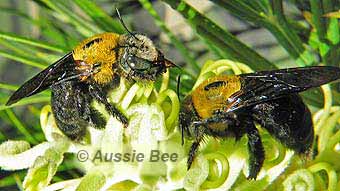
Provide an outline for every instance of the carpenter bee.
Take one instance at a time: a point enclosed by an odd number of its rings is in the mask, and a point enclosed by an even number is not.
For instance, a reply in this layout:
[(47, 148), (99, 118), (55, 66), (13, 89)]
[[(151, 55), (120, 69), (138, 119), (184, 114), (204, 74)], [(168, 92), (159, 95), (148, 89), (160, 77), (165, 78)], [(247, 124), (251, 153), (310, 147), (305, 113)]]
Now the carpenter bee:
[(223, 75), (210, 78), (205, 81), (201, 84), (189, 95), (184, 100), (181, 107), (179, 120), (179, 126), (182, 133), (182, 145), (184, 135), (193, 138), (193, 143), (191, 146), (187, 163), (189, 169), (194, 159), (200, 143), (205, 135), (222, 138), (227, 137), (234, 137), (237, 141), (245, 134), (248, 138), (249, 166), (249, 172), (248, 179), (256, 179), (257, 176), (263, 164), (265, 155), (259, 132), (254, 124), (259, 124), (281, 143), (288, 148), (293, 150), (297, 153), (304, 155), (309, 155), (313, 143), (314, 135), (313, 125), (311, 117), (311, 113), (298, 93), (314, 87), (317, 87), (335, 80), (340, 79), (340, 68), (329, 66), (317, 66), (313, 67), (293, 68), (269, 71), (263, 71), (252, 73), (230, 76)]
[(101, 129), (105, 127), (106, 122), (101, 114), (90, 105), (95, 100), (104, 105), (109, 114), (114, 116), (127, 127), (128, 119), (113, 105), (108, 102), (107, 95), (109, 90), (117, 86), (121, 77), (130, 81), (153, 81), (170, 67), (176, 66), (170, 61), (165, 59), (161, 51), (157, 49), (152, 41), (147, 36), (136, 33), (131, 33), (122, 22), (128, 33), (121, 35), (114, 33), (103, 33), (84, 40), (70, 52), (25, 83), (10, 97), (6, 105), (10, 105), (18, 101), (23, 98), (31, 96), (40, 92), (50, 87), (52, 91), (51, 99), (52, 111), (57, 125), (62, 132), (72, 140), (80, 140), (84, 135), (88, 125)]

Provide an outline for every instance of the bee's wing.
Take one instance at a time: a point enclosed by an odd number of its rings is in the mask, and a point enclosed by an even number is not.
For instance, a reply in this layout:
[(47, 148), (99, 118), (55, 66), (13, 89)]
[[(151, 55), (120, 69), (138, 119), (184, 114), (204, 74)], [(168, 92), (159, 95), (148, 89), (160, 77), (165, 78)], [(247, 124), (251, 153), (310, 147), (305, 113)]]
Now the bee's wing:
[(340, 68), (336, 67), (328, 66), (314, 66), (316, 67), (293, 68), (270, 71), (264, 71), (253, 73), (239, 75), (242, 81), (242, 86), (241, 90), (233, 94), (228, 100), (229, 104), (228, 105), (227, 111), (235, 111), (235, 110), (254, 105), (278, 98), (291, 93), (296, 93), (304, 91), (310, 88), (317, 87), (330, 82), (340, 79)]
[(14, 92), (7, 102), (6, 105), (10, 105), (15, 103), (21, 99), (25, 97), (28, 97), (35, 94), (40, 92), (46, 89), (53, 84), (64, 79), (69, 77), (73, 75), (75, 75), (76, 71), (75, 70), (75, 63), (73, 59), (72, 52), (70, 52), (60, 59), (39, 73), (31, 79), (24, 83), (18, 90)]

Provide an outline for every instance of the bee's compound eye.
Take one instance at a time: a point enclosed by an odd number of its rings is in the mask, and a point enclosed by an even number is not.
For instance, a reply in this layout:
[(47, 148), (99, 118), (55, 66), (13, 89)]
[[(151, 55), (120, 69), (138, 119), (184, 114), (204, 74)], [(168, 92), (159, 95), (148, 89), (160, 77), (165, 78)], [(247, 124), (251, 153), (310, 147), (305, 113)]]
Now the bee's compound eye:
[(142, 71), (147, 70), (151, 67), (152, 63), (149, 61), (142, 58), (136, 57), (135, 55), (129, 54), (127, 57), (126, 62), (129, 67), (134, 70), (137, 70)]
[(136, 66), (136, 61), (134, 56), (130, 55), (129, 55), (127, 59), (127, 61), (129, 65), (131, 68), (135, 68)]

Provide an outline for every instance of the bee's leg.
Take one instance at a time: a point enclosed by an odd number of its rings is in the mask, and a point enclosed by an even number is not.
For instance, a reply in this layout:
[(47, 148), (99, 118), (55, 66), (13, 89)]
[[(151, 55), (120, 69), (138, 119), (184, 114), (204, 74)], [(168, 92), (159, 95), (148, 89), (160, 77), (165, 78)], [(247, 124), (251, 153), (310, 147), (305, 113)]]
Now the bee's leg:
[(235, 126), (239, 124), (237, 119), (237, 115), (235, 113), (231, 113), (215, 112), (213, 116), (209, 118), (200, 121), (196, 121), (191, 125), (194, 126), (188, 129), (194, 129), (192, 130), (194, 131), (190, 132), (195, 138), (195, 140), (190, 149), (188, 161), (187, 162), (188, 168), (189, 170), (193, 161), (197, 151), (200, 143), (205, 133), (209, 133), (217, 135), (223, 132), (213, 132), (208, 128), (209, 124), (214, 123), (224, 123), (233, 126)]
[(245, 120), (242, 122), (245, 128), (247, 135), (248, 139), (248, 143), (249, 163), (249, 174), (247, 178), (248, 179), (256, 179), (257, 176), (262, 167), (265, 156), (264, 150), (259, 132), (258, 131), (253, 122), (254, 121), (249, 120)]
[(93, 84), (89, 85), (89, 91), (92, 97), (93, 97), (101, 103), (104, 104), (105, 108), (109, 113), (117, 118), (117, 119), (123, 123), (126, 128), (128, 124), (128, 119), (113, 105), (108, 102), (107, 97), (107, 96), (104, 90), (103, 90), (99, 87), (96, 85), (91, 85)]
[(90, 107), (90, 114), (89, 119), (90, 117), (90, 122), (93, 126), (94, 127), (98, 129), (104, 129), (106, 125), (106, 121), (104, 117), (103, 117), (101, 113), (92, 107)]
[(84, 121), (70, 121), (66, 122), (61, 120), (57, 117), (55, 117), (55, 120), (58, 127), (64, 134), (72, 140), (76, 141), (80, 141), (84, 136), (86, 133), (86, 127), (87, 123)]
[(189, 156), (187, 162), (187, 169), (189, 170), (193, 162), (199, 147), (200, 142), (202, 141), (204, 132), (204, 128), (200, 128), (198, 127), (202, 127), (201, 122), (194, 122), (192, 125), (194, 130), (193, 133), (195, 140), (192, 144), (189, 152)]

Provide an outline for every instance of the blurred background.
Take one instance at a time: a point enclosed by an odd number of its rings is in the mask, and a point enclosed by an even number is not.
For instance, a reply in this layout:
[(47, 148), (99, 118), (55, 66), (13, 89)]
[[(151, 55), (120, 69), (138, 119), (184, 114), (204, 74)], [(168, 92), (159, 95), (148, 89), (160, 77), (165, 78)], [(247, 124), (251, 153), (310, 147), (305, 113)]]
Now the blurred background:
[[(225, 54), (229, 51), (227, 43), (225, 50), (222, 46), (214, 44), (218, 41), (211, 40), (201, 33), (197, 23), (184, 18), (182, 14), (170, 7), (171, 1), (159, 1), (105, 0), (85, 1), (77, 0), (73, 1), (63, 0), (54, 1), (44, 0), (0, 0), (0, 9), (1, 26), (0, 35), (0, 142), (9, 139), (25, 139), (34, 145), (44, 140), (43, 134), (39, 126), (39, 116), (41, 107), (49, 101), (49, 91), (40, 94), (13, 108), (3, 106), (11, 92), (24, 82), (69, 51), (83, 39), (97, 33), (108, 31), (120, 33), (125, 32), (117, 18), (115, 8), (118, 8), (125, 22), (130, 30), (143, 33), (150, 37), (164, 53), (164, 55), (182, 68), (188, 76), (184, 77), (183, 94), (189, 91), (199, 72), (200, 67), (208, 60), (236, 56)], [(275, 33), (259, 24), (244, 13), (232, 12), (222, 5), (227, 1), (189, 0), (186, 3), (246, 45), (268, 61), (279, 68), (297, 66), (299, 55), (294, 55), (283, 39), (277, 40)], [(317, 64), (323, 59), (322, 54), (313, 49), (313, 45), (305, 45), (311, 40), (310, 35), (312, 28), (308, 15), (310, 8), (309, 1), (300, 0), (283, 1), (283, 9), (292, 30), (296, 30), (296, 35), (305, 44), (300, 46), (312, 53), (305, 56), (312, 61), (305, 61), (304, 65), (310, 65)], [(0, 171), (0, 190), (14, 190), (19, 188), (26, 171), (9, 172)], [(53, 181), (71, 178), (80, 177), (83, 173), (65, 163), (57, 174)], [(249, 65), (255, 69), (265, 68), (255, 60)], [(240, 47), (236, 52), (247, 57), (248, 50)], [(322, 99), (316, 96), (314, 106), (319, 108), (322, 104)], [(172, 87), (175, 87), (175, 76), (182, 71), (176, 70), (172, 76)], [(262, 14), (272, 14), (263, 7), (257, 7), (264, 10)], [(339, 6), (337, 2), (332, 9), (336, 10)], [(254, 5), (249, 5), (250, 8), (256, 9)], [(285, 31), (287, 37), (290, 31)], [(305, 55), (303, 50), (298, 52)]]

